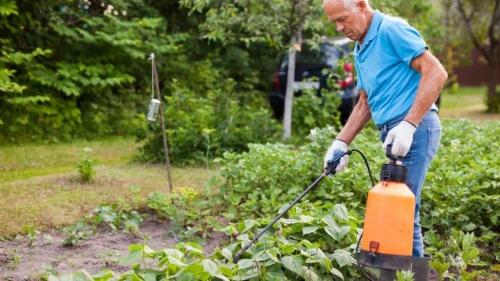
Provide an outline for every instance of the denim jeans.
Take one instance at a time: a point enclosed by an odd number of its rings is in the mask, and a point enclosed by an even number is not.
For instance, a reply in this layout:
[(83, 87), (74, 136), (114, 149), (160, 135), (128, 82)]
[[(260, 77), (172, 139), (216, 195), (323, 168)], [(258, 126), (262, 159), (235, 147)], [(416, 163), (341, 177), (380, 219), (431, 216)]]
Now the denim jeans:
[[(413, 256), (418, 257), (423, 257), (423, 238), (420, 223), (420, 203), (422, 187), (425, 180), (425, 176), (431, 161), (435, 155), (439, 145), (441, 133), (441, 124), (438, 116), (436, 112), (431, 109), (424, 117), (414, 133), (412, 144), (408, 153), (403, 160), (403, 164), (407, 166), (408, 172), (406, 183), (415, 196), (416, 201), (414, 223), (413, 248)], [(396, 126), (400, 121), (378, 127), (381, 133), (381, 141), (384, 141), (389, 130)]]

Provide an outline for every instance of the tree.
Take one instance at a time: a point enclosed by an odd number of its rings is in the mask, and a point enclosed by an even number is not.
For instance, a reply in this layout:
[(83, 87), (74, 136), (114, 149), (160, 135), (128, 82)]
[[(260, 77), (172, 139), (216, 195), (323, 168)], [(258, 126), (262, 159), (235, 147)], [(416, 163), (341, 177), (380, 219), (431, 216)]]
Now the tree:
[[(146, 98), (148, 70), (147, 56), (151, 51), (160, 56), (170, 57), (169, 62), (175, 64), (180, 56), (179, 46), (186, 36), (182, 34), (167, 34), (166, 22), (156, 11), (141, 1), (107, 1), (95, 0), (73, 1), (58, 0), (44, 1), (9, 0), (0, 2), (0, 89), (0, 141), (35, 140), (56, 140), (99, 135), (132, 133), (130, 117), (135, 115)], [(177, 67), (170, 72), (180, 73)]]
[(456, 7), (462, 19), (466, 29), (473, 44), (479, 51), (482, 56), (486, 61), (490, 71), (489, 75), (487, 101), (488, 112), (493, 113), (500, 113), (500, 93), (496, 88), (496, 78), (500, 61), (500, 0), (480, 1), (482, 0), (455, 0)]
[(283, 121), (284, 129), (283, 138), (289, 138), (291, 134), (292, 120), (293, 88), (296, 52), (300, 50), (305, 38), (313, 44), (323, 35), (331, 35), (323, 13), (321, 0), (292, 0), (284, 1), (280, 0), (262, 1), (235, 1), (230, 0), (216, 1), (194, 0), (181, 0), (182, 4), (194, 11), (206, 11), (207, 18), (201, 29), (205, 31), (205, 38), (227, 44), (242, 42), (248, 46), (258, 43), (263, 43), (270, 47), (280, 50), (287, 49), (289, 53), (288, 60), (287, 89), (285, 100), (285, 109)]

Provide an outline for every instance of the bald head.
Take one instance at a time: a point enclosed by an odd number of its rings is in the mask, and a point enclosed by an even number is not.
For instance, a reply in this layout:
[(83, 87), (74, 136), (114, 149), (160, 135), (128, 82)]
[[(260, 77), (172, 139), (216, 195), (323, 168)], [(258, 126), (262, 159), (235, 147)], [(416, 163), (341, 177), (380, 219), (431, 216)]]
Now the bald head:
[(368, 0), (323, 0), (323, 7), (327, 17), (331, 22), (335, 23), (337, 31), (342, 33), (347, 37), (355, 41), (362, 41), (369, 27), (373, 11), (369, 5)]

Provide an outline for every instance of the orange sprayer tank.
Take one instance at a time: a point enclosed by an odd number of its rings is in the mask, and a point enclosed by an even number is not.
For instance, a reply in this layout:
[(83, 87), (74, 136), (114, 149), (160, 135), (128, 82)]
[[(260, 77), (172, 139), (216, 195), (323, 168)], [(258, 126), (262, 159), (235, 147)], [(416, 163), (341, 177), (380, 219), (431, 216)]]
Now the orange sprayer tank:
[(391, 163), (384, 164), (381, 175), (381, 182), (369, 191), (368, 195), (362, 241), (361, 242), (361, 251), (360, 262), (367, 266), (390, 269), (403, 270), (410, 268), (413, 243), (414, 213), (415, 205), (415, 196), (405, 183), (407, 171), (406, 167), (392, 158)]

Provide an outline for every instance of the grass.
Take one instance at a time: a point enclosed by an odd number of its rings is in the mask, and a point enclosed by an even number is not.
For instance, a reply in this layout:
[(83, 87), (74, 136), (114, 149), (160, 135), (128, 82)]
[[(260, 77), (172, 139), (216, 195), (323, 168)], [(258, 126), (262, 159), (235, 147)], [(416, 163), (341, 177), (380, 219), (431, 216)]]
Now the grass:
[[(80, 141), (69, 144), (38, 144), (0, 147), (0, 222), (0, 237), (9, 237), (21, 232), (28, 227), (33, 227), (38, 230), (61, 227), (75, 222), (89, 213), (98, 205), (119, 202), (135, 207), (143, 204), (149, 193), (155, 191), (168, 192), (166, 171), (163, 165), (144, 165), (131, 162), (137, 146), (132, 139), (116, 138), (97, 141)], [(174, 188), (187, 186), (199, 189), (204, 189), (208, 179), (216, 174), (216, 170), (193, 167), (173, 167), (172, 174)], [(96, 168), (96, 181), (84, 185), (79, 181), (76, 167), (85, 147), (92, 148), (91, 156), (99, 162)]]
[(500, 122), (500, 114), (490, 114), (486, 113), (486, 102), (487, 89), (485, 85), (480, 87), (460, 87), (455, 93), (450, 90), (445, 90), (442, 95), (440, 113), (444, 118), (464, 118), (479, 121), (495, 120)]

